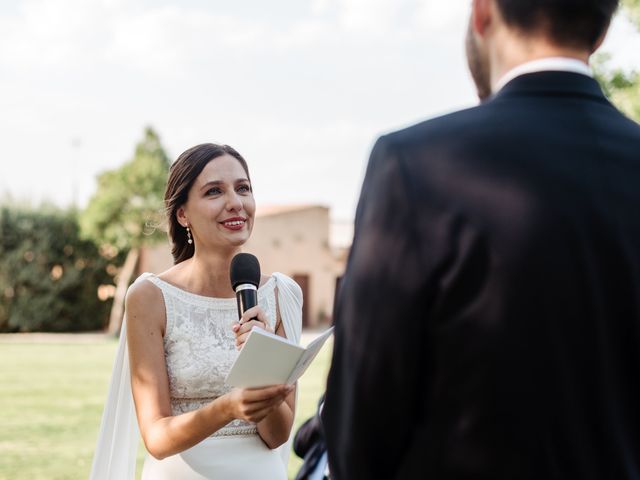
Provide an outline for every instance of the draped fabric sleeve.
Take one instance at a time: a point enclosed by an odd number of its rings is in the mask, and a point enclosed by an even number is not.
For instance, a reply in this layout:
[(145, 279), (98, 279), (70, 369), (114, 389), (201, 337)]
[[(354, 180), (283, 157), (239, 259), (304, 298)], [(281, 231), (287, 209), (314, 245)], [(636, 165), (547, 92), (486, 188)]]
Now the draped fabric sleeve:
[(127, 348), (126, 323), (126, 317), (122, 326), (108, 394), (104, 409), (90, 476), (89, 480), (133, 480), (135, 475), (137, 450), (139, 442), (139, 433), (130, 383), (129, 358)]
[(302, 323), (302, 303), (303, 305), (302, 291), (298, 284), (289, 277), (281, 273), (272, 273), (276, 279), (276, 283), (278, 290), (278, 300), (281, 317), (287, 338), (296, 344), (300, 344)]
[[(296, 344), (300, 344), (302, 325), (302, 306), (303, 302), (302, 291), (298, 284), (289, 277), (280, 273), (272, 273), (275, 278), (278, 292), (278, 302), (280, 315), (287, 338)], [(288, 441), (278, 448), (280, 454), (285, 467), (287, 466), (294, 434), (293, 429)]]
[[(133, 480), (135, 476), (137, 453), (140, 437), (131, 388), (131, 383), (127, 339), (126, 314), (121, 327), (119, 342), (113, 366), (111, 380), (101, 422), (89, 480)], [(146, 279), (151, 273), (144, 273), (137, 278), (136, 282)]]

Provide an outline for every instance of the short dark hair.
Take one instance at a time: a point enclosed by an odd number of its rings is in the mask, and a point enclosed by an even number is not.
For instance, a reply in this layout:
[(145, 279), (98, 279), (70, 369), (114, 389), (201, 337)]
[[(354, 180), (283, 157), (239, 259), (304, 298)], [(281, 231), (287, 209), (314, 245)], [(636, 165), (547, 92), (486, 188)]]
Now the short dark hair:
[(177, 219), (177, 210), (187, 202), (189, 192), (196, 179), (208, 163), (218, 157), (225, 155), (229, 155), (237, 159), (246, 173), (249, 180), (250, 178), (247, 164), (245, 160), (236, 150), (229, 146), (210, 143), (205, 143), (193, 147), (183, 152), (171, 166), (165, 194), (165, 208), (167, 216), (169, 234), (172, 244), (172, 254), (175, 265), (193, 256), (194, 252), (194, 245), (188, 243), (185, 228), (180, 225)]
[(618, 6), (619, 0), (496, 0), (499, 9), (505, 21), (509, 25), (526, 33), (543, 32), (551, 40), (559, 45), (583, 48), (593, 48), (600, 37), (606, 30)]

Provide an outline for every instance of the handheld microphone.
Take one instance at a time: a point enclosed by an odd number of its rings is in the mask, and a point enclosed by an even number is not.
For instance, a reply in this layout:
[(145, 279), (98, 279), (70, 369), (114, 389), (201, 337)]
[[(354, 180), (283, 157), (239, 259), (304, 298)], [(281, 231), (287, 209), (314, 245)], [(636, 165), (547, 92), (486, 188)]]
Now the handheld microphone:
[(260, 267), (258, 260), (255, 256), (247, 253), (239, 253), (232, 258), (230, 269), (230, 279), (232, 287), (236, 293), (238, 312), (238, 317), (241, 318), (243, 313), (247, 310), (257, 305), (257, 290), (260, 283), (261, 274)]

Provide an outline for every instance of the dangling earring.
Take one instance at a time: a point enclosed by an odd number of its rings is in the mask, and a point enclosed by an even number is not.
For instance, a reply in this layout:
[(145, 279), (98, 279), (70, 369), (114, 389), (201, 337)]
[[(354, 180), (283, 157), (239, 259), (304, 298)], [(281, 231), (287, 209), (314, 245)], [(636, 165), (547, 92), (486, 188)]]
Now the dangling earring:
[(188, 238), (187, 243), (191, 245), (193, 242), (191, 235), (190, 229), (188, 225), (186, 228), (187, 236)]

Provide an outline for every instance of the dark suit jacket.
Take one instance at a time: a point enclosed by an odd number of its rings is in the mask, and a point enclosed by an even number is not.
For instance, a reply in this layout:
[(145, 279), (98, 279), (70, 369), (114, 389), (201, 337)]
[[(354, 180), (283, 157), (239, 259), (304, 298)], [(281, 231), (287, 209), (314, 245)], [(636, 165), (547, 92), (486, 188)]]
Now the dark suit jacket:
[(517, 77), (484, 105), (425, 122), (379, 139), (372, 153), (357, 211), (354, 242), (343, 284), (337, 299), (335, 347), (323, 418), (332, 472), (337, 480), (376, 479), (640, 479), (640, 127), (619, 113), (605, 98), (596, 82), (587, 76), (565, 72), (541, 72)]

